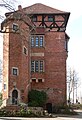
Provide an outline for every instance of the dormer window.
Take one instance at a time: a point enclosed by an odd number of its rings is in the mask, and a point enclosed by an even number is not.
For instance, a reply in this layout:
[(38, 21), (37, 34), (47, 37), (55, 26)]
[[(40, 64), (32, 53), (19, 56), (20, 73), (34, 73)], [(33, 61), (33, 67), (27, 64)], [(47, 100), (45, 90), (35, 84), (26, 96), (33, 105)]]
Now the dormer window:
[(37, 20), (37, 16), (33, 16), (32, 19), (33, 22), (36, 22)]
[(19, 27), (18, 24), (13, 23), (12, 27), (13, 31), (16, 31), (14, 32), (18, 31)]
[(48, 17), (48, 21), (50, 22), (54, 22), (52, 21), (54, 20), (52, 15), (49, 15)]

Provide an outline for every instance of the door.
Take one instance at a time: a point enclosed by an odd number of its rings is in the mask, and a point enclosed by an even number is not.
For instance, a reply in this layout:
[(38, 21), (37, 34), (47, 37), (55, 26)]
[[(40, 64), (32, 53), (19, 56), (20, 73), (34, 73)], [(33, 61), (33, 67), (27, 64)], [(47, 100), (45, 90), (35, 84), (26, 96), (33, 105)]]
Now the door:
[(17, 104), (18, 95), (18, 91), (17, 90), (13, 90), (12, 95), (12, 104)]
[(48, 113), (52, 113), (52, 103), (48, 103), (46, 104), (46, 108), (48, 112)]

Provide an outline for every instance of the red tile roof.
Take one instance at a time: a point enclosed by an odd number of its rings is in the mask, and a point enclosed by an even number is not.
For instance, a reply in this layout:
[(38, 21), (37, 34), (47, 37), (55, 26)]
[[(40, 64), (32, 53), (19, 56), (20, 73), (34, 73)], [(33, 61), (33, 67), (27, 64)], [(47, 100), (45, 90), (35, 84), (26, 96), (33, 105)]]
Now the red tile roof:
[(66, 13), (68, 12), (61, 11), (57, 9), (50, 7), (40, 3), (36, 3), (38, 4), (34, 4), (28, 7), (22, 9), (27, 13), (30, 14), (53, 14), (56, 13), (54, 14), (58, 13), (56, 14), (61, 13)]

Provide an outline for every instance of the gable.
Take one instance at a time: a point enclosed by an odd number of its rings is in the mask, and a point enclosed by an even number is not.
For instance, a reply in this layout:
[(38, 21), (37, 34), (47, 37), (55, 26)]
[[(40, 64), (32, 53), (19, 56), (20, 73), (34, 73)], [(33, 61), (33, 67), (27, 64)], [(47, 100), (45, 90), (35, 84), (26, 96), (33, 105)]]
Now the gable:
[(38, 14), (36, 13), (41, 14), (55, 14), (62, 13), (66, 13), (68, 12), (61, 11), (57, 9), (50, 7), (40, 3), (36, 3), (38, 4), (34, 4), (30, 6), (23, 9), (26, 13), (31, 14)]

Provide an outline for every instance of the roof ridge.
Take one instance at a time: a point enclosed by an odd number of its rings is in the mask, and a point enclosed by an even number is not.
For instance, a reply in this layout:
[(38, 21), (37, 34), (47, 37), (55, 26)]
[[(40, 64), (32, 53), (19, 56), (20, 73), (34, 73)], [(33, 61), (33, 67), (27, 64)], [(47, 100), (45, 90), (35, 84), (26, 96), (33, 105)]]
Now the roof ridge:
[[(44, 8), (49, 9), (53, 12), (50, 13), (54, 13), (58, 12), (56, 13), (68, 13), (68, 12), (57, 9), (47, 5), (40, 3), (37, 3), (33, 4), (22, 9), (24, 10), (33, 8), (35, 5), (35, 10), (36, 8), (36, 6), (40, 6), (38, 10), (36, 11), (38, 11), (39, 10), (41, 6), (46, 7)], [(41, 11), (42, 10), (40, 10), (40, 11)], [(45, 12), (45, 11), (44, 10), (44, 12)], [(48, 10), (48, 12), (49, 12), (49, 11)], [(37, 12), (37, 13), (38, 13), (39, 12)], [(55, 12), (55, 11), (56, 11), (56, 12)]]

